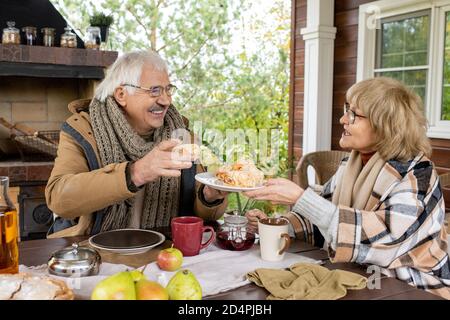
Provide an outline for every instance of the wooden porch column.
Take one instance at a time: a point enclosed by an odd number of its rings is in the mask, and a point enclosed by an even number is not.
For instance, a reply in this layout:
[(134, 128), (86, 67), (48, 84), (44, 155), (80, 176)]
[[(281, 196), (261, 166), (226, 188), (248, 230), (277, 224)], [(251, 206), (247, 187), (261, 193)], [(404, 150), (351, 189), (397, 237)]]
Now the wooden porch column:
[(302, 28), (300, 31), (305, 41), (305, 61), (304, 84), (304, 110), (303, 133), (303, 154), (311, 152), (331, 149), (332, 121), (333, 74), (334, 56), (334, 42), (336, 31), (334, 24), (334, 0), (308, 0), (307, 5), (307, 21), (306, 28)]

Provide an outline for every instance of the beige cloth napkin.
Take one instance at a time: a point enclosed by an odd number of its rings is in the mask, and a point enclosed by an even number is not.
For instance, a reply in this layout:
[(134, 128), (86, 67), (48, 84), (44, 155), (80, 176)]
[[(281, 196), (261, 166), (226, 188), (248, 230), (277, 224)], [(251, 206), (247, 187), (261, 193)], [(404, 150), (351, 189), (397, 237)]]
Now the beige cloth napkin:
[(286, 270), (274, 269), (257, 269), (253, 272), (247, 273), (247, 279), (255, 284), (268, 290), (271, 294), (266, 298), (269, 300), (334, 300), (344, 297), (347, 293), (348, 289), (358, 290), (366, 287), (367, 278), (351, 272), (340, 270), (331, 270), (316, 264), (302, 263), (298, 263), (293, 265)]

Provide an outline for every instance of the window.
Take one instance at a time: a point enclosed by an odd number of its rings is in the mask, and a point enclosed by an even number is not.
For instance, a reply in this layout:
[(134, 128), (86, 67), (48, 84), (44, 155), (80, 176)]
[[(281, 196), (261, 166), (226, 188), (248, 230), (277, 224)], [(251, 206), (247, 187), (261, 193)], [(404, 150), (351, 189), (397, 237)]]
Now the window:
[(442, 97), (441, 120), (450, 121), (450, 12), (446, 11), (445, 14), (445, 36), (444, 49), (443, 72)]
[(414, 89), (421, 97), (424, 102), (426, 101), (426, 87), (428, 68), (428, 45), (429, 33), (430, 11), (384, 19), (381, 22), (381, 28), (377, 30), (376, 53), (375, 76), (385, 76), (397, 79)]
[[(429, 125), (428, 135), (432, 137), (450, 139), (450, 0), (440, 0), (430, 1), (410, 0), (390, 1), (383, 0), (373, 2), (360, 6), (358, 56), (358, 80), (378, 76), (386, 76), (400, 80), (417, 92), (423, 100)], [(376, 20), (375, 24), (371, 23)]]

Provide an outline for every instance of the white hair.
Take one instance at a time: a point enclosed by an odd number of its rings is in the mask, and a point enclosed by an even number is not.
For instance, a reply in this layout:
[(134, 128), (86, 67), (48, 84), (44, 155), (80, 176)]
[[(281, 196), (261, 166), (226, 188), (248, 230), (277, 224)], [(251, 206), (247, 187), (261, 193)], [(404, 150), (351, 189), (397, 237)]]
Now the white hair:
[[(95, 90), (95, 98), (103, 102), (108, 96), (113, 95), (115, 89), (121, 85), (125, 84), (140, 85), (140, 79), (144, 66), (148, 66), (158, 71), (163, 71), (168, 72), (167, 64), (157, 53), (151, 50), (144, 50), (140, 51), (135, 51), (128, 53), (126, 53), (119, 57), (108, 69), (104, 79)], [(134, 94), (135, 88), (131, 87), (126, 87), (126, 89), (130, 94)]]

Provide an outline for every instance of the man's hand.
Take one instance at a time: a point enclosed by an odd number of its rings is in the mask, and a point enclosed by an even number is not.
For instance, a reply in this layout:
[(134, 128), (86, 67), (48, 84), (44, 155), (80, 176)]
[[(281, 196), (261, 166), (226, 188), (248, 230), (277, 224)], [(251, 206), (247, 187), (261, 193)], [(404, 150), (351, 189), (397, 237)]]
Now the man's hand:
[(205, 186), (203, 189), (203, 193), (204, 199), (208, 202), (213, 202), (217, 200), (225, 198), (229, 193), (227, 192), (214, 189), (208, 186)]
[(258, 229), (258, 222), (260, 219), (264, 219), (268, 217), (264, 212), (258, 209), (253, 209), (251, 210), (250, 210), (245, 213), (245, 217), (248, 219), (248, 224), (250, 228), (257, 231)]
[(303, 194), (304, 190), (299, 186), (295, 183), (287, 179), (281, 178), (277, 178), (268, 180), (264, 188), (252, 191), (244, 192), (244, 196), (258, 200), (265, 200), (270, 201), (274, 204), (278, 204), (291, 205), (295, 204), (302, 194)]
[(132, 182), (138, 187), (148, 182), (153, 181), (162, 176), (169, 177), (179, 177), (181, 174), (181, 169), (186, 169), (192, 167), (192, 162), (187, 160), (175, 160), (171, 152), (173, 148), (181, 143), (179, 140), (172, 139), (172, 140), (163, 141), (157, 145), (148, 153), (142, 158), (132, 164), (130, 168)]

